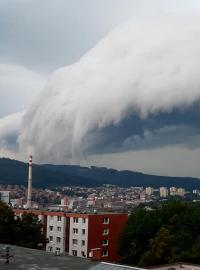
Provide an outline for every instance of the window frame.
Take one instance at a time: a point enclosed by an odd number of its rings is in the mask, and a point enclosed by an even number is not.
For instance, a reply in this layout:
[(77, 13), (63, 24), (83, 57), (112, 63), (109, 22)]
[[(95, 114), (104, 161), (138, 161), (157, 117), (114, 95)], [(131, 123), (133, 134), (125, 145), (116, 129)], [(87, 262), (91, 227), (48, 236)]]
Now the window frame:
[(103, 224), (109, 224), (109, 221), (110, 223), (109, 217), (103, 217)]

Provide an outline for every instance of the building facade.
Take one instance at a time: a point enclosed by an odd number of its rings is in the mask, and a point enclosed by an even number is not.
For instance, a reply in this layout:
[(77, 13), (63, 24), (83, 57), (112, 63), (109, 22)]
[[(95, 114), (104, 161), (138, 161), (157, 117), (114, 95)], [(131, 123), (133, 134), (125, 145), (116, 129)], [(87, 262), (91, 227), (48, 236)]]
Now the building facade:
[(161, 198), (165, 198), (168, 197), (168, 188), (164, 187), (160, 187), (159, 191), (160, 189), (160, 196)]
[(57, 212), (34, 210), (28, 210), (14, 209), (16, 215), (20, 216), (23, 212), (32, 213), (38, 216), (38, 217), (42, 222), (44, 226), (44, 231), (48, 242), (46, 246), (46, 251), (56, 253), (68, 253), (69, 255), (88, 258), (95, 260), (113, 262), (118, 261), (120, 258), (117, 251), (119, 235), (128, 218), (128, 214), (114, 213), (103, 213), (91, 214), (73, 213)]
[(10, 202), (10, 191), (0, 191), (0, 201), (5, 202), (3, 203), (9, 204)]

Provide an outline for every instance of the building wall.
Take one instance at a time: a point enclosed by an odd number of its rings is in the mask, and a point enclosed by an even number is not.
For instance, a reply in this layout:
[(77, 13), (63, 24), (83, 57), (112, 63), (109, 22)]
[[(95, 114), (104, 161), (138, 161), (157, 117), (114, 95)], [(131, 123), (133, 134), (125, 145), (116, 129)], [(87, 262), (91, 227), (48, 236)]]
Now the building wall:
[(9, 204), (10, 200), (10, 191), (0, 191), (0, 201), (5, 202), (3, 203)]
[(48, 238), (49, 242), (46, 247), (46, 251), (53, 252), (55, 253), (57, 251), (61, 253), (64, 253), (65, 251), (65, 245), (66, 225), (66, 216), (65, 218), (64, 214), (58, 213), (60, 214), (56, 213), (50, 214), (52, 213), (48, 213), (47, 216), (47, 220), (46, 237)]
[[(69, 253), (70, 255), (74, 255), (74, 251), (77, 252), (77, 256), (80, 257), (89, 257), (87, 256), (88, 252), (88, 216), (86, 215), (82, 215), (78, 214), (70, 217), (70, 225), (69, 244)], [(77, 240), (77, 243), (73, 243), (73, 240)], [(76, 231), (78, 232), (74, 232), (74, 230)], [(84, 242), (84, 243), (82, 242), (83, 240)], [(77, 221), (79, 222), (74, 222)], [(84, 229), (84, 234), (83, 232)]]
[[(89, 230), (88, 239), (88, 251), (90, 254), (93, 249), (99, 250), (100, 247), (101, 251), (101, 260), (106, 261), (112, 261), (110, 262), (118, 261), (120, 258), (118, 254), (118, 241), (119, 235), (128, 218), (128, 214), (104, 214), (98, 215), (93, 214), (95, 215), (89, 215), (89, 223), (88, 232)], [(103, 222), (104, 218), (108, 218), (110, 221), (106, 224)], [(106, 235), (103, 234), (104, 229), (108, 229), (108, 234)], [(105, 241), (108, 240), (108, 244), (107, 245), (103, 244), (103, 241)], [(107, 255), (104, 253), (108, 253)]]
[(65, 238), (65, 252), (68, 253), (69, 253), (69, 245), (70, 231), (70, 217), (66, 217), (66, 223)]

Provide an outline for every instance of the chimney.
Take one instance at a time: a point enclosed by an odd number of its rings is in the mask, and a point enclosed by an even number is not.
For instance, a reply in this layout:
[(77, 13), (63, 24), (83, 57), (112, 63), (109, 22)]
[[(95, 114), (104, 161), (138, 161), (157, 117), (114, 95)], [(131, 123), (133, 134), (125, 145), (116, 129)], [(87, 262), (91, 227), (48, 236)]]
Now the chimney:
[(28, 179), (28, 187), (27, 202), (27, 208), (31, 208), (32, 202), (31, 203), (32, 195), (32, 155), (30, 155), (29, 158), (29, 164)]

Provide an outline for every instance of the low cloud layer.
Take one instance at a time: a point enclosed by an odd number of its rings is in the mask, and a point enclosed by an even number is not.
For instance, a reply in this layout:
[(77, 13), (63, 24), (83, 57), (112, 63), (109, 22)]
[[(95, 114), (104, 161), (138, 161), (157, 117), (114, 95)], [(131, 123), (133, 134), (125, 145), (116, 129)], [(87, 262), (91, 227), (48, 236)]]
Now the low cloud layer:
[[(103, 139), (102, 131), (111, 127), (117, 128), (125, 119), (131, 119), (132, 115), (138, 115), (141, 122), (161, 114), (169, 115), (176, 110), (180, 113), (184, 112), (194, 104), (198, 107), (200, 96), (200, 72), (198, 59), (200, 55), (200, 18), (199, 13), (187, 13), (167, 15), (153, 19), (148, 19), (136, 22), (132, 21), (122, 25), (112, 32), (87, 54), (74, 64), (57, 70), (52, 76), (44, 90), (40, 95), (37, 100), (27, 112), (24, 118), (19, 142), (21, 151), (28, 154), (31, 150), (38, 162), (46, 161), (59, 162), (67, 161), (89, 153), (91, 148), (98, 154)], [(128, 144), (131, 150), (131, 139), (138, 134), (133, 134), (126, 136), (126, 132), (121, 139), (121, 145), (128, 140)], [(145, 138), (145, 129), (138, 135)], [(197, 133), (193, 126), (193, 130), (190, 134)], [(110, 134), (110, 141), (112, 144), (112, 134)], [(163, 133), (161, 126), (158, 131)], [(119, 152), (124, 148), (119, 146)], [(181, 125), (180, 133), (182, 131), (183, 125)], [(137, 126), (133, 119), (133, 125)]]

